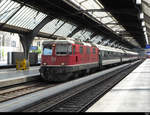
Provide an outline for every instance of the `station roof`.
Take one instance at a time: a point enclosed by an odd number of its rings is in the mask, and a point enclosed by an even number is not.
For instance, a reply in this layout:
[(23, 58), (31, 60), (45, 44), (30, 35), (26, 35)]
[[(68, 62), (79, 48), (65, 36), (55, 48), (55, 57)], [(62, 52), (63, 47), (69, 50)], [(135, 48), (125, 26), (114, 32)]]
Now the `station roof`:
[[(141, 28), (140, 22), (137, 17), (138, 16), (133, 16), (136, 11), (136, 15), (139, 13), (135, 4), (130, 2), (132, 0), (126, 0), (127, 2), (122, 3), (117, 0), (111, 0), (115, 2), (113, 2), (106, 0), (49, 0), (1, 0), (0, 5), (0, 29), (2, 30), (15, 32), (19, 33), (23, 33), (23, 34), (32, 30), (46, 17), (49, 16), (54, 17), (54, 19), (45, 25), (39, 32), (38, 36), (45, 37), (49, 37), (54, 34), (55, 35), (62, 36), (66, 37), (77, 28), (80, 28), (80, 31), (76, 33), (73, 37), (81, 39), (83, 41), (90, 40), (97, 43), (103, 39), (103, 36), (105, 36), (106, 42), (112, 40), (119, 42), (120, 44), (129, 48), (138, 47), (145, 47), (145, 40), (143, 37), (144, 34)], [(121, 4), (127, 9), (132, 6), (134, 6), (132, 10), (130, 17), (128, 14), (124, 15), (121, 11), (123, 11), (121, 7), (116, 7), (115, 4), (117, 2)], [(127, 33), (127, 37), (122, 37), (122, 33), (120, 36), (121, 31)], [(111, 12), (115, 10), (113, 9), (120, 10), (120, 14)], [(96, 35), (91, 39), (87, 39), (94, 35)], [(132, 29), (128, 27), (131, 27), (130, 24), (132, 25)], [(135, 33), (139, 33), (138, 35)]]
[[(149, 42), (145, 40), (147, 40), (143, 30), (142, 20), (142, 10), (143, 10), (141, 5), (142, 1), (140, 0), (98, 0), (104, 5), (105, 9), (105, 10), (109, 11), (118, 21), (126, 30), (131, 35), (127, 35), (127, 33), (123, 31), (120, 31), (120, 35), (121, 34), (126, 37), (123, 38), (129, 38), (129, 41), (135, 40), (144, 48), (146, 44), (149, 44)], [(146, 1), (148, 0), (144, 0)]]

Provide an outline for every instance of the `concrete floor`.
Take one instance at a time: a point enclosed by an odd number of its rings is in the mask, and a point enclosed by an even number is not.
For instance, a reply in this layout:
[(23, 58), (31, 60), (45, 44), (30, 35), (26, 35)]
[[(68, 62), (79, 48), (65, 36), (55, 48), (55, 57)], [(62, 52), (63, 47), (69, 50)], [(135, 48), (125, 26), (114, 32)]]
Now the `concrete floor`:
[(118, 84), (109, 92), (98, 101), (91, 107), (86, 111), (89, 112), (150, 112), (150, 59), (147, 59), (131, 73), (124, 79)]
[(28, 70), (17, 70), (13, 68), (9, 69), (6, 69), (0, 70), (0, 87), (3, 87), (12, 85), (26, 82), (30, 81), (34, 81), (33, 80), (38, 78), (40, 74), (39, 72), (39, 68), (41, 67), (37, 66), (35, 67), (30, 67), (30, 69)]

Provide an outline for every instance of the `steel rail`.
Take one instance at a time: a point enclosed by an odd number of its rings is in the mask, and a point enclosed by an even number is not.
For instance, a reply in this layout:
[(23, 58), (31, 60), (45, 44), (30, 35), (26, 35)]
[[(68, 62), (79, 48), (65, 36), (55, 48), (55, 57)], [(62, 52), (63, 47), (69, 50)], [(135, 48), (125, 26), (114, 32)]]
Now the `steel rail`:
[(107, 70), (101, 71), (97, 73), (91, 75), (85, 76), (87, 77), (82, 78), (67, 82), (68, 83), (63, 83), (54, 87), (39, 91), (34, 93), (19, 97), (17, 99), (13, 99), (2, 103), (0, 103), (0, 112), (5, 112), (20, 111), (24, 110), (24, 109), (34, 105), (35, 104), (44, 100), (51, 97), (61, 93), (67, 90), (71, 89), (80, 85), (88, 82), (95, 79), (100, 78), (108, 73), (115, 71), (121, 68), (125, 68), (127, 66), (132, 64), (124, 64), (116, 67), (114, 67), (112, 68)]

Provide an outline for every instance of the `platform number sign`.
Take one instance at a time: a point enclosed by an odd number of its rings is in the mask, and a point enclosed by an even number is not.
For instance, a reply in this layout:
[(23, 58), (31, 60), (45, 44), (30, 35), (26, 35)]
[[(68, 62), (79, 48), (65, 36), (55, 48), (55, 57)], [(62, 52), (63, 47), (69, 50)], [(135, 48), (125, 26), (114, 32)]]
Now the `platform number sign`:
[(144, 49), (150, 49), (150, 45), (146, 45), (146, 48)]
[(149, 58), (150, 54), (150, 45), (146, 45), (145, 52), (145, 53)]

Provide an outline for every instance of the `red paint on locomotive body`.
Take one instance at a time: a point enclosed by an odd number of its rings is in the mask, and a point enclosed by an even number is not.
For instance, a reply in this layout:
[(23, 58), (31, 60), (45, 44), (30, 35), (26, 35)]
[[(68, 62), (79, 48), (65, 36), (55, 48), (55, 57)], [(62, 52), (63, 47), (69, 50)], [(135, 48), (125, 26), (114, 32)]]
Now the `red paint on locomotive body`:
[[(58, 66), (63, 65), (69, 65), (84, 64), (88, 63), (99, 62), (99, 54), (98, 56), (99, 51), (97, 47), (93, 46), (89, 46), (78, 44), (69, 44), (70, 47), (71, 47), (71, 52), (67, 52), (66, 54), (57, 54), (57, 45), (61, 45), (61, 41), (57, 43), (54, 44), (56, 45), (52, 47), (52, 55), (42, 55), (42, 64), (46, 63), (46, 65), (53, 66), (53, 65), (57, 66), (58, 64)], [(68, 44), (62, 44), (64, 45), (68, 45)], [(58, 49), (59, 51), (59, 48)]]
[(41, 66), (40, 71), (42, 79), (43, 78), (47, 81), (65, 81), (69, 79), (73, 76), (73, 73), (81, 73), (82, 70), (86, 70), (88, 72), (91, 70), (89, 69), (98, 68), (99, 66), (99, 51), (97, 47), (91, 44), (87, 43), (68, 40), (58, 40), (54, 41), (50, 41), (43, 44), (43, 52)]

